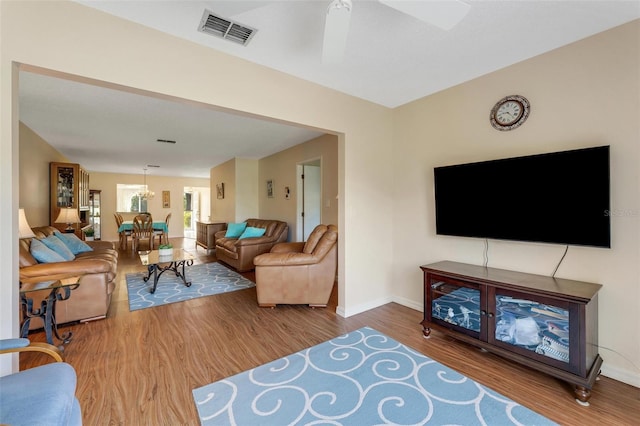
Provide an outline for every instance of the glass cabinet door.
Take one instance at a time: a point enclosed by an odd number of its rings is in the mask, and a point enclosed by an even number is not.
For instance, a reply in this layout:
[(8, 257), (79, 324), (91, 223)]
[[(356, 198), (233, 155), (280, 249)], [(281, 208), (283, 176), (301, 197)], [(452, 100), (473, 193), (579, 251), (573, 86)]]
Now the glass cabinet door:
[(74, 167), (70, 167), (58, 166), (55, 177), (56, 181), (56, 199), (57, 207), (63, 208), (64, 207), (75, 207), (74, 201), (75, 186), (74, 188), (75, 182)]
[(430, 297), (430, 320), (441, 325), (460, 331), (475, 337), (480, 337), (483, 329), (481, 311), (481, 292), (479, 288), (471, 286), (467, 283), (460, 283), (450, 279), (441, 279), (437, 276), (431, 276), (429, 285)]
[(564, 365), (570, 363), (570, 311), (568, 306), (562, 306), (563, 302), (544, 299), (539, 299), (528, 296), (519, 297), (517, 293), (496, 289), (494, 297), (489, 298), (495, 302), (495, 328), (493, 336), (495, 343), (501, 346), (505, 345), (512, 350), (527, 354), (534, 353)]
[(101, 239), (101, 215), (100, 211), (101, 195), (101, 190), (90, 190), (89, 200), (90, 210), (90, 222), (94, 230), (94, 237), (97, 241)]

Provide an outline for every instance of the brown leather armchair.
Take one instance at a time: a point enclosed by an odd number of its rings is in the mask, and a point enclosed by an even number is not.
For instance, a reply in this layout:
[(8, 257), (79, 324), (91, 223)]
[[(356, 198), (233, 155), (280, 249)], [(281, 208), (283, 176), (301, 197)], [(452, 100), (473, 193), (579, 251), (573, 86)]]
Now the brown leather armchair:
[(280, 243), (274, 246), (269, 253), (262, 254), (254, 258), (256, 278), (257, 299), (260, 307), (273, 307), (277, 304), (307, 304), (312, 307), (326, 307), (335, 281), (337, 266), (337, 242), (338, 236), (337, 227), (333, 225), (318, 225), (310, 235), (307, 242)]

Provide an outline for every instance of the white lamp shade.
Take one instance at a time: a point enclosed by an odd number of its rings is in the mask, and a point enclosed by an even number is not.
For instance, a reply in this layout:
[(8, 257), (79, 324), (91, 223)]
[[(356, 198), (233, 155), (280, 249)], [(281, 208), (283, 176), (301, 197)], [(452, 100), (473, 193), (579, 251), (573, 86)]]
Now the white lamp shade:
[(19, 231), (18, 229), (20, 239), (25, 238), (31, 238), (36, 237), (32, 230), (28, 222), (27, 221), (24, 209), (19, 209)]
[(70, 226), (72, 224), (76, 223), (80, 223), (80, 221), (77, 210), (73, 208), (61, 208), (58, 216), (55, 222), (58, 223), (65, 223)]

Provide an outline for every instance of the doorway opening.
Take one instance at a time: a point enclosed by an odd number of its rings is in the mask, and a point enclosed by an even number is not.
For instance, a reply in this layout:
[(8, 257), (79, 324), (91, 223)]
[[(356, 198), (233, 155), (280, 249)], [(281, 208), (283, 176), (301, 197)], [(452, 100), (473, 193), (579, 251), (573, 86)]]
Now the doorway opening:
[(297, 241), (306, 241), (309, 235), (317, 225), (322, 223), (321, 211), (322, 189), (322, 158), (318, 158), (303, 162), (297, 165), (297, 192), (299, 195), (297, 199)]
[(196, 238), (196, 222), (201, 221), (203, 217), (208, 220), (210, 209), (210, 188), (206, 187), (185, 187), (183, 195), (183, 211), (184, 237), (194, 239)]

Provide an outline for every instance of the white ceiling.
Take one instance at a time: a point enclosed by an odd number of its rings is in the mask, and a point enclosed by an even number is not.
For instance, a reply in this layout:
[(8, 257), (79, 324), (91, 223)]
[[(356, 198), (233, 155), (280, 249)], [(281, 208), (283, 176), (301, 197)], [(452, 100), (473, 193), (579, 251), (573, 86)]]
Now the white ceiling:
[[(619, 25), (640, 18), (640, 0), (496, 1), (463, 0), (471, 5), (469, 13), (453, 29), (446, 31), (390, 8), (374, 0), (354, 0), (344, 61), (337, 64), (323, 64), (321, 60), (324, 20), (329, 0), (249, 1), (107, 0), (101, 1), (75, 0), (80, 3), (123, 18), (387, 107), (395, 107)], [(23, 72), (20, 84), (20, 119), (66, 156), (90, 170), (140, 174), (147, 164), (160, 164), (162, 169), (150, 169), (151, 174), (185, 176), (184, 168), (171, 165), (192, 164), (188, 176), (208, 177), (210, 167), (235, 157), (260, 158), (317, 136), (317, 132), (230, 115), (188, 104), (171, 102)], [(248, 46), (243, 46), (196, 31), (205, 8), (258, 30)], [(157, 138), (178, 140), (177, 145), (151, 144)], [(187, 150), (188, 164), (179, 156)], [(194, 159), (193, 152), (203, 153)], [(123, 152), (131, 153), (123, 159)]]
[[(234, 158), (259, 159), (317, 137), (323, 133), (298, 127), (221, 112), (203, 105), (161, 99), (28, 72), (20, 72), (19, 88), (20, 120), (70, 160), (79, 163), (90, 172), (103, 172), (143, 174), (146, 167), (149, 175), (175, 176), (208, 178), (212, 167)], [(173, 140), (176, 144), (158, 143), (156, 139)], [(156, 168), (147, 165), (161, 166)]]

